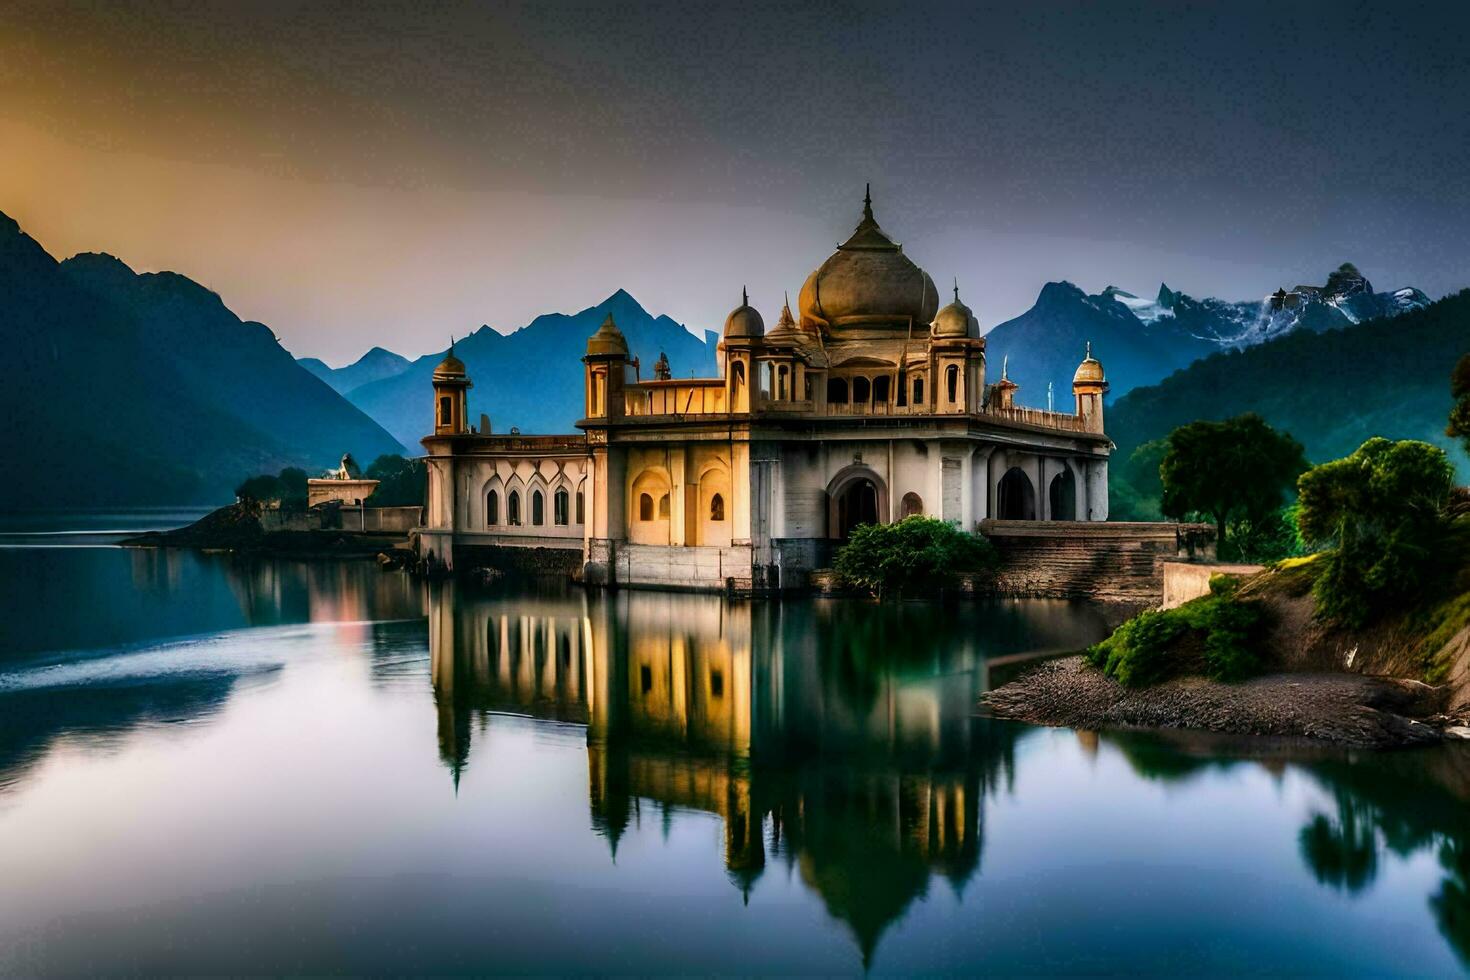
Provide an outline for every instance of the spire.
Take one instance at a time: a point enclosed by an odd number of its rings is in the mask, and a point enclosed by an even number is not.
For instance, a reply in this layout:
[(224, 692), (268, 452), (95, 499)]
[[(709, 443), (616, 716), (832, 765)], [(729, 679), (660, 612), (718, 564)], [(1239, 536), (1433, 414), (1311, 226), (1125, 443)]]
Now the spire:
[(449, 347), (448, 354), (452, 357), (454, 353), (455, 339), (452, 333), (451, 335), (451, 341)]
[(1085, 359), (1091, 360), (1092, 358), (1091, 340), (1086, 340), (1086, 348)]
[(864, 219), (868, 221), (874, 220), (870, 190), (870, 182), (865, 183), (864, 212)]
[(746, 286), (742, 286), (742, 306), (748, 306), (748, 294)]
[(958, 290), (957, 275), (954, 279), (954, 300), (957, 304), (960, 300)]

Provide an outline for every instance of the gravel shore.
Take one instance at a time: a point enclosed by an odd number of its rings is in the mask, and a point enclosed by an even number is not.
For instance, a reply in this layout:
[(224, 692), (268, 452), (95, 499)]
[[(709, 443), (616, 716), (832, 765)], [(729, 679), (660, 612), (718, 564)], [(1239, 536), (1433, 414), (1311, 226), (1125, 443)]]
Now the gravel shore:
[(1355, 747), (1392, 747), (1440, 741), (1445, 718), (1437, 715), (1437, 690), (1421, 683), (1340, 673), (1293, 673), (1269, 675), (1238, 684), (1224, 684), (1197, 677), (1172, 680), (1144, 689), (1127, 689), (1074, 656), (1039, 664), (1015, 680), (981, 697), (981, 709), (992, 716), (1033, 723), (1083, 729), (1168, 728), (1311, 740)]

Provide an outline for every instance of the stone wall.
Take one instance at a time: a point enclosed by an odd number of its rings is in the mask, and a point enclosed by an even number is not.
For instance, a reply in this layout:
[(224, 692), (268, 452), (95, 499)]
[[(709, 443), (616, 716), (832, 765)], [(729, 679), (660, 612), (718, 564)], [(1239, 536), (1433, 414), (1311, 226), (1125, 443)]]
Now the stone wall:
[(1153, 606), (1163, 601), (1164, 562), (1182, 558), (1211, 559), (1214, 554), (1213, 527), (1168, 523), (1019, 521), (982, 521), (980, 529), (996, 546), (1003, 558), (995, 589), (1005, 595), (1052, 598), (1075, 598)]
[(581, 571), (582, 555), (580, 549), (517, 546), (513, 547), (472, 544), (456, 544), (454, 550), (454, 566), (456, 570), (488, 569), (520, 575), (565, 579), (574, 577)]
[(1263, 570), (1264, 566), (1251, 564), (1223, 564), (1176, 561), (1163, 562), (1162, 608), (1171, 609), (1209, 593), (1209, 581), (1214, 575), (1221, 574), (1236, 576), (1252, 575)]
[(618, 542), (613, 552), (614, 580), (619, 587), (650, 587), (716, 591), (732, 588), (738, 591), (749, 591), (752, 587), (752, 554), (749, 546), (714, 547), (702, 546), (671, 547)]

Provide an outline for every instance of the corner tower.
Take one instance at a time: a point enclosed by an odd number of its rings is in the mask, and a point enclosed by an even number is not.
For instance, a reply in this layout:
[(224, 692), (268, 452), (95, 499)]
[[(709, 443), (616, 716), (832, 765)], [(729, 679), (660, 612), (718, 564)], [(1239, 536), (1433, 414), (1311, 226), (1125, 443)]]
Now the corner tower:
[(453, 341), (443, 361), (435, 368), (432, 378), (434, 392), (435, 416), (434, 435), (455, 435), (468, 433), (467, 414), (467, 390), (473, 385), (466, 373), (465, 365), (455, 356)]
[(1084, 359), (1079, 365), (1074, 375), (1073, 388), (1076, 405), (1076, 415), (1082, 419), (1085, 431), (1099, 433), (1104, 432), (1103, 397), (1109, 387), (1101, 362), (1093, 357), (1090, 342), (1088, 340)]

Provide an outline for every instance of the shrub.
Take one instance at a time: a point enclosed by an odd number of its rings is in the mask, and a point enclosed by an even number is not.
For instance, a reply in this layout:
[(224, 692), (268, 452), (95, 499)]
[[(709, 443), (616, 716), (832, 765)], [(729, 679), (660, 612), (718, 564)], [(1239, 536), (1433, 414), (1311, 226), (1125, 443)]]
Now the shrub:
[(375, 507), (408, 506), (423, 506), (427, 498), (427, 472), (424, 460), (386, 453), (376, 458), (369, 467), (366, 473), (367, 478), (380, 481), (367, 503)]
[(1371, 438), (1350, 456), (1312, 468), (1299, 479), (1299, 527), (1303, 539), (1310, 545), (1329, 548), (1314, 588), (1319, 616), (1356, 628), (1398, 603), (1421, 599), (1440, 575), (1445, 558), (1448, 523), (1444, 510), (1453, 481), (1453, 469), (1444, 451), (1425, 442)]
[(1263, 617), (1260, 605), (1235, 598), (1235, 581), (1218, 575), (1211, 582), (1211, 593), (1171, 610), (1148, 610), (1122, 624), (1112, 635), (1087, 650), (1086, 661), (1127, 687), (1146, 687), (1176, 675), (1199, 671), (1218, 681), (1239, 681), (1259, 672), (1262, 662), (1259, 653)]
[(998, 563), (998, 555), (990, 542), (980, 535), (963, 532), (956, 526), (932, 517), (913, 516), (892, 524), (870, 524), (860, 526), (853, 531), (847, 544), (837, 551), (835, 569), (845, 581), (882, 597), (886, 593), (921, 592), (943, 586), (959, 573), (990, 571)]

